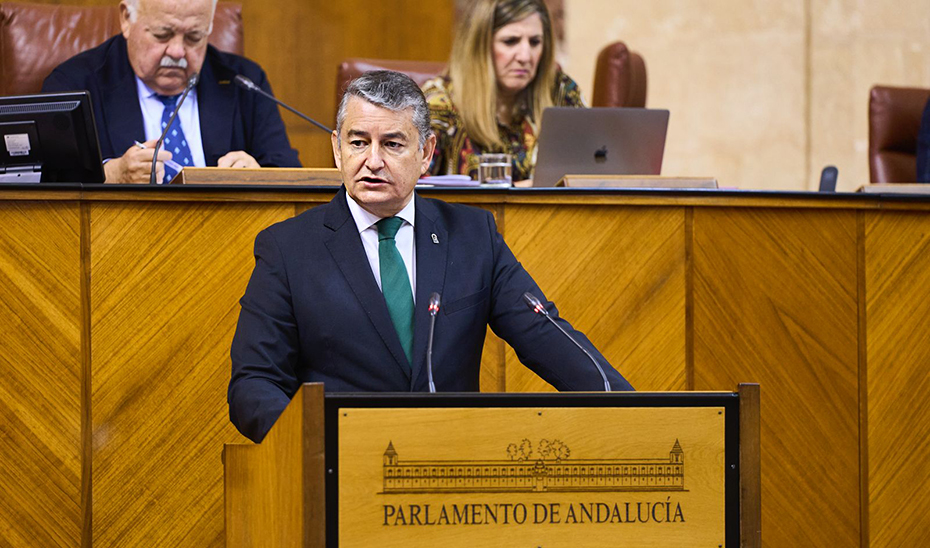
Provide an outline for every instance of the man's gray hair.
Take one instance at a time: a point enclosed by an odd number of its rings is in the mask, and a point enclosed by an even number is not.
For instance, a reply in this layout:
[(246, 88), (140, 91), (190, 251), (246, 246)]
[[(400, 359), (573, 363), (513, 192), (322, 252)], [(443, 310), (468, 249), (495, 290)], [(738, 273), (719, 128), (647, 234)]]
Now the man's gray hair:
[(377, 106), (395, 112), (412, 109), (412, 123), (417, 128), (419, 136), (419, 146), (421, 150), (432, 131), (430, 124), (430, 114), (424, 94), (414, 80), (405, 74), (399, 72), (386, 70), (379, 70), (366, 73), (351, 81), (343, 96), (338, 109), (336, 131), (341, 144), (341, 130), (345, 120), (348, 101), (352, 97), (357, 97)]
[[(126, 5), (130, 21), (135, 22), (138, 16), (138, 13), (140, 0), (121, 0)], [(212, 13), (215, 14), (217, 3), (218, 0), (212, 0)], [(212, 16), (211, 21), (210, 30), (212, 30)]]

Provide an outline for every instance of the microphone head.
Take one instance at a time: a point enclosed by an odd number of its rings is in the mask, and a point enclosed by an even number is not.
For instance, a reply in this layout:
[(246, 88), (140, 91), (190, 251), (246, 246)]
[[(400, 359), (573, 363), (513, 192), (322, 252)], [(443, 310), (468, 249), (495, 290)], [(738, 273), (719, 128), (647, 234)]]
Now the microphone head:
[(429, 307), (428, 309), (431, 315), (435, 315), (439, 311), (440, 305), (440, 296), (438, 292), (433, 292), (430, 296), (429, 303)]
[(248, 90), (253, 91), (258, 87), (250, 79), (242, 75), (236, 75), (234, 78), (235, 83), (241, 87)]
[(546, 315), (546, 311), (545, 308), (541, 302), (536, 296), (529, 292), (523, 294), (524, 302), (536, 313)]
[(188, 88), (192, 88), (197, 85), (197, 84), (199, 80), (199, 73), (194, 73), (189, 76), (187, 86)]

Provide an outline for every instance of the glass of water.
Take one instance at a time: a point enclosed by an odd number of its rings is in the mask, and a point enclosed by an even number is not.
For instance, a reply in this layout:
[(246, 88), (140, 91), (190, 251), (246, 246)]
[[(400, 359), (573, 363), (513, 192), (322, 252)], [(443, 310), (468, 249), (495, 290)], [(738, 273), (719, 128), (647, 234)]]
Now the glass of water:
[(478, 178), (480, 184), (508, 186), (512, 185), (512, 170), (511, 155), (504, 153), (488, 153), (479, 155)]

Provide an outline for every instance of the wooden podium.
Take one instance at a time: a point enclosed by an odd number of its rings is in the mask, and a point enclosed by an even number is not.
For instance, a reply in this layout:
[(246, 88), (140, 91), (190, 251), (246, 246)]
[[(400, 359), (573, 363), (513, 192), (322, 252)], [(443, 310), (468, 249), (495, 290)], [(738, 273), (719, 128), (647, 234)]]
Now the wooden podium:
[(540, 394), (492, 393), (456, 394), (325, 394), (321, 384), (304, 384), (261, 445), (225, 445), (225, 496), (227, 546), (406, 547), (538, 546), (543, 547), (761, 547), (761, 507), (758, 384), (741, 384), (738, 392), (585, 393)]

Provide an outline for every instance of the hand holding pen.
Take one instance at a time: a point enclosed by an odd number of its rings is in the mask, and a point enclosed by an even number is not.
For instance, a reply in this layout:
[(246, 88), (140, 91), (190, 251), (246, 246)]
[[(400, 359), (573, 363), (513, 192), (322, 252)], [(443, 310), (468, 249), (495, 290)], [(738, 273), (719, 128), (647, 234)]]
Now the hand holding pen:
[[(103, 164), (106, 175), (106, 183), (128, 183), (147, 184), (150, 179), (150, 171), (156, 139), (143, 142), (135, 142), (121, 157), (112, 159)], [(157, 180), (163, 180), (165, 162), (170, 162), (172, 157), (171, 152), (160, 150), (158, 154), (158, 161), (156, 165)]]
[[(168, 159), (161, 161), (163, 151), (159, 150), (159, 161), (169, 168), (171, 168), (175, 173), (179, 173), (184, 167), (170, 159), (172, 153), (168, 152)], [(141, 143), (135, 140), (135, 145), (141, 149), (150, 149), (154, 148), (156, 139), (145, 143)], [(163, 179), (163, 171), (162, 176), (157, 178), (158, 182)], [(151, 156), (149, 156), (149, 163), (151, 160)]]

